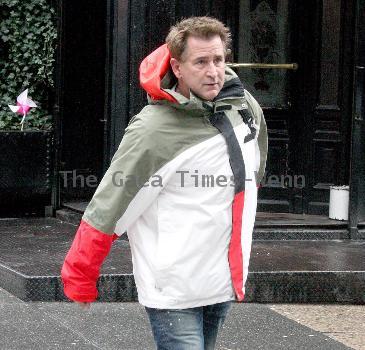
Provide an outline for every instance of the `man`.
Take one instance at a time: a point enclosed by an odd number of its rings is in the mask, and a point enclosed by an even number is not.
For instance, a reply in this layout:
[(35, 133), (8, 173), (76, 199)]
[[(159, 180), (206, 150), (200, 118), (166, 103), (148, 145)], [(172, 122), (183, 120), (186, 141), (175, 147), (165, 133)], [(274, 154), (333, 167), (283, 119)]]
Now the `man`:
[(97, 298), (96, 284), (101, 264), (109, 251), (114, 238), (127, 231), (133, 258), (133, 270), (140, 303), (146, 307), (158, 349), (213, 349), (218, 333), (233, 299), (243, 300), (245, 289), (256, 209), (257, 186), (264, 172), (267, 149), (266, 127), (261, 108), (254, 99), (243, 87), (236, 74), (224, 65), (230, 41), (230, 31), (218, 20), (207, 17), (193, 17), (181, 21), (171, 28), (165, 44), (148, 56), (140, 65), (140, 80), (149, 97), (149, 105), (131, 120), (120, 146), (85, 212), (74, 241), (65, 261), (62, 272), (65, 293), (70, 299), (87, 305)]

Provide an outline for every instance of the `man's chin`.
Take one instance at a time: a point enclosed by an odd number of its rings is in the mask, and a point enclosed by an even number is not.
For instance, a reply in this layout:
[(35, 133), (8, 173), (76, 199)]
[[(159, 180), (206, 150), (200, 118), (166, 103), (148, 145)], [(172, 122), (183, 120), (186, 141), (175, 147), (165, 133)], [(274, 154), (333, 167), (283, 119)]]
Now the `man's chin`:
[(195, 94), (199, 97), (204, 100), (209, 101), (213, 101), (216, 96), (218, 95), (219, 91), (213, 90), (212, 91), (206, 92), (202, 94)]

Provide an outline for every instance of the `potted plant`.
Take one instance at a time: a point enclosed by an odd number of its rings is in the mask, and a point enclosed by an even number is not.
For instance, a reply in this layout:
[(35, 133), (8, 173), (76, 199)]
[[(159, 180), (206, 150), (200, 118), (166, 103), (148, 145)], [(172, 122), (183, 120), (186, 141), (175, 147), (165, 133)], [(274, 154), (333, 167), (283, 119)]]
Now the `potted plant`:
[[(29, 0), (25, 2), (20, 0), (0, 0), (0, 74), (1, 78), (0, 87), (0, 215), (19, 212), (24, 213), (42, 210), (45, 206), (50, 205), (52, 174), (53, 133), (51, 109), (54, 90), (53, 78), (55, 49), (55, 41), (57, 34), (55, 19), (55, 11), (50, 1), (44, 0)], [(27, 92), (32, 99), (36, 108), (29, 109), (21, 107), (18, 98), (21, 92)]]

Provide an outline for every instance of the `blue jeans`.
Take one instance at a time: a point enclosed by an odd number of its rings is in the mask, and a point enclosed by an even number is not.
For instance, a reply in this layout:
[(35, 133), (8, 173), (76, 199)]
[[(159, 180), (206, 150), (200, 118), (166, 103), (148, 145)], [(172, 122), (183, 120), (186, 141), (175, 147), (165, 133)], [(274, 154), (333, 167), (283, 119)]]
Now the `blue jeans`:
[(199, 307), (184, 309), (158, 309), (145, 307), (150, 321), (155, 342), (158, 350), (213, 350), (215, 346), (218, 330), (220, 329), (231, 306), (231, 301)]

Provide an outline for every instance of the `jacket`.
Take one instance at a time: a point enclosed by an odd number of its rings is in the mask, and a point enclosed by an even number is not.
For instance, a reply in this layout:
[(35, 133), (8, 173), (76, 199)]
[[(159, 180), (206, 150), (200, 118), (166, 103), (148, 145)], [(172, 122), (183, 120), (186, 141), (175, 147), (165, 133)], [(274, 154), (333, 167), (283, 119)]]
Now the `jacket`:
[(65, 293), (70, 299), (80, 301), (94, 301), (97, 296), (96, 284), (101, 265), (108, 253), (115, 238), (127, 232), (132, 253), (133, 271), (140, 303), (148, 307), (168, 309), (197, 307), (235, 299), (242, 301), (245, 293), (257, 199), (257, 187), (264, 173), (267, 151), (267, 132), (262, 110), (254, 98), (243, 87), (237, 75), (227, 67), (224, 86), (214, 101), (203, 101), (192, 93), (189, 99), (176, 92), (173, 87), (176, 82), (169, 66), (169, 50), (163, 45), (147, 57), (140, 66), (140, 80), (149, 97), (149, 104), (130, 121), (120, 145), (84, 214), (71, 247), (65, 259), (61, 274)]

